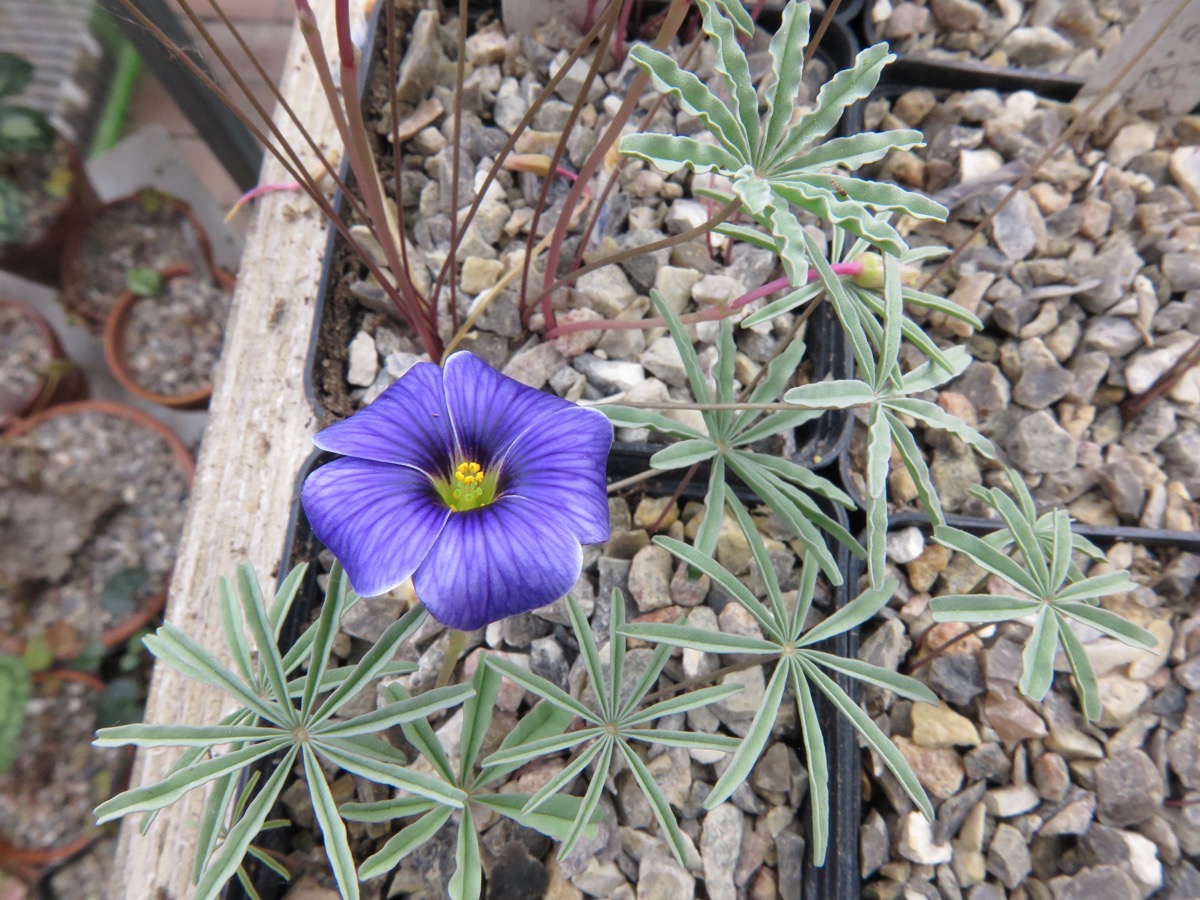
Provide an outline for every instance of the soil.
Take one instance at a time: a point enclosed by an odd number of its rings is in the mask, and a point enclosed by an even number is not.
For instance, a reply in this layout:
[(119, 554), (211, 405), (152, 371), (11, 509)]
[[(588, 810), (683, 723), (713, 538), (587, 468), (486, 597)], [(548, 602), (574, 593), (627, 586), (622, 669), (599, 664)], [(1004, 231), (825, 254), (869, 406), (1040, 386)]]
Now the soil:
[(91, 746), (96, 726), (95, 704), (98, 695), (95, 687), (51, 676), (36, 684), (27, 705), (18, 743), (18, 755), (12, 771), (0, 776), (0, 838), (19, 848), (30, 850), (55, 848), (70, 843), (92, 829), (92, 809), (116, 792), (128, 766), (129, 754), (121, 749), (101, 749)]
[(18, 307), (0, 304), (0, 421), (6, 421), (11, 416), (20, 412), (32, 392), (43, 378), (51, 356), (44, 334), (35, 322)]
[[(19, 642), (40, 636), (59, 657), (69, 658), (166, 589), (186, 508), (189, 476), (179, 468), (171, 447), (162, 437), (117, 416), (91, 411), (48, 419), (26, 435), (5, 440), (0, 447), (0, 544), (6, 548), (0, 567), (0, 632)], [(115, 577), (123, 574), (132, 583), (125, 591), (104, 590)]]
[(192, 393), (211, 386), (214, 368), (219, 358), (224, 338), (224, 327), (231, 299), (230, 293), (211, 281), (192, 277), (176, 277), (164, 284), (163, 296), (146, 298), (134, 305), (125, 331), (129, 365), (139, 386), (159, 395), (179, 395)]
[(204, 261), (192, 225), (183, 212), (171, 203), (159, 201), (154, 203), (128, 202), (102, 209), (89, 228), (72, 273), (82, 301), (100, 322), (108, 314), (126, 288), (127, 272), (133, 268), (162, 269), (171, 264), (186, 263), (202, 269)]
[[(48, 153), (24, 153), (0, 159), (0, 176), (12, 180), (22, 192), (27, 220), (26, 239), (23, 243), (32, 243), (57, 221), (61, 214), (69, 186), (69, 181), (63, 185), (63, 193), (52, 194), (46, 189), (46, 185), (57, 179), (61, 171), (68, 169), (69, 163), (65, 144), (60, 137)], [(0, 243), (0, 253), (13, 246)]]

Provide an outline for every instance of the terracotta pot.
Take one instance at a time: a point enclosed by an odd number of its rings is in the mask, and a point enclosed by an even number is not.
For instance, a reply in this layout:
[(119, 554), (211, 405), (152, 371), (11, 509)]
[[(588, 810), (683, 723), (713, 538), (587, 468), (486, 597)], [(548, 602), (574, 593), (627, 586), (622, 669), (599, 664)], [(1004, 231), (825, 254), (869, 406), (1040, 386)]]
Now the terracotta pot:
[[(87, 400), (54, 406), (27, 419), (17, 421), (0, 435), (0, 439), (16, 438), (33, 432), (38, 426), (55, 417), (76, 415), (82, 413), (96, 412), (125, 419), (133, 426), (150, 430), (165, 440), (171, 450), (176, 468), (184, 474), (186, 482), (190, 488), (196, 463), (191, 451), (171, 429), (154, 417), (136, 408), (113, 402)], [(109, 628), (102, 634), (101, 639), (107, 651), (118, 648), (161, 613), (166, 603), (168, 588), (164, 587), (162, 591), (152, 597), (130, 616)], [(24, 641), (9, 639), (0, 643), (0, 650), (19, 655), (24, 651)], [(60, 661), (69, 662), (73, 657), (60, 657)]]
[[(138, 398), (172, 408), (184, 410), (207, 409), (212, 391), (212, 386), (181, 394), (161, 394), (142, 387), (137, 381), (137, 376), (130, 365), (126, 334), (132, 312), (141, 302), (154, 302), (159, 298), (139, 296), (126, 289), (106, 320), (103, 341), (106, 362), (111, 373), (124, 389)], [(192, 276), (194, 272), (189, 264), (180, 264), (163, 268), (159, 273), (165, 283), (175, 278)], [(236, 284), (235, 277), (222, 269), (212, 269), (214, 282), (231, 293)]]
[(47, 358), (47, 371), (39, 376), (37, 381), (24, 398), (17, 398), (12, 408), (0, 409), (0, 432), (7, 428), (17, 420), (57, 404), (83, 399), (88, 396), (88, 385), (83, 371), (67, 356), (55, 331), (43, 316), (31, 305), (23, 301), (0, 298), (0, 308), (16, 311), (35, 326), (42, 336)]
[(92, 217), (100, 207), (100, 201), (88, 178), (82, 157), (73, 143), (60, 135), (59, 139), (65, 150), (72, 179), (68, 195), (60, 201), (53, 219), (40, 233), (30, 235), (22, 245), (0, 247), (0, 269), (30, 280), (57, 287), (62, 281), (66, 248), (73, 234), (83, 231)]
[[(71, 231), (67, 239), (62, 260), (62, 290), (61, 301), (67, 310), (81, 319), (96, 333), (100, 333), (107, 317), (107, 310), (97, 310), (88, 300), (83, 288), (79, 265), (91, 224), (102, 223), (105, 212), (129, 205), (141, 205), (147, 189), (108, 202), (99, 207), (89, 221)], [(204, 227), (186, 202), (170, 195), (155, 191), (161, 201), (181, 213), (191, 226), (195, 234), (201, 258), (206, 268), (212, 272), (215, 268), (211, 244)], [(184, 259), (172, 262), (184, 263)]]

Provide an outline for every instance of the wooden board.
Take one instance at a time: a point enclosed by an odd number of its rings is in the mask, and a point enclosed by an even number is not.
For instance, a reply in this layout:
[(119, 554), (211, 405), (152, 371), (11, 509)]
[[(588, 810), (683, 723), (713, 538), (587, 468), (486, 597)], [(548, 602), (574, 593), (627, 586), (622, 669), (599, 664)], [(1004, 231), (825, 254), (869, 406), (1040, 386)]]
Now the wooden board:
[[(310, 199), (299, 193), (281, 193), (260, 201), (257, 217), (246, 244), (179, 553), (170, 588), (168, 620), (224, 659), (216, 599), (218, 577), (231, 576), (242, 561), (253, 563), (265, 588), (274, 589), (298, 472), (311, 451), (316, 421), (302, 388), (326, 236), (326, 222)], [(138, 833), (138, 815), (123, 823), (111, 895), (136, 900), (182, 900), (190, 895), (195, 835), (205, 793), (201, 789), (161, 812), (146, 836)], [(160, 664), (153, 674), (145, 721), (157, 723), (215, 724), (229, 709), (223, 694), (186, 679)], [(294, 30), (282, 81), (284, 95), (322, 148), (341, 148), (302, 37)], [(141, 750), (134, 768), (133, 785), (147, 784), (164, 776), (180, 750)], [(333, 3), (314, 3), (329, 54), (333, 58)], [(268, 155), (262, 182), (287, 181), (284, 169)], [(278, 111), (275, 119), (295, 146), (302, 146), (298, 134)]]

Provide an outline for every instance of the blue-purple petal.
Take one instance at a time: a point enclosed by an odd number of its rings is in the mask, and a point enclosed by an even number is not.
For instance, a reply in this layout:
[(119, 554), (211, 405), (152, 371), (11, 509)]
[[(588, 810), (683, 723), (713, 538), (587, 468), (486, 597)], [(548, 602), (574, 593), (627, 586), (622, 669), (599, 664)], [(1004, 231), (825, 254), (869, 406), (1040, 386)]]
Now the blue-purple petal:
[(479, 358), (467, 352), (454, 353), (446, 360), (443, 381), (445, 399), (463, 458), (486, 465), (505, 451), (516, 437), (542, 420), (574, 406), (565, 400), (529, 387), (501, 374)]
[(417, 363), (371, 403), (349, 418), (325, 428), (313, 438), (319, 448), (346, 456), (386, 463), (412, 466), (429, 473), (446, 473), (454, 445), (451, 425), (444, 398), (441, 368), (431, 363)]
[(598, 543), (609, 540), (610, 528), (606, 481), (606, 464), (613, 436), (612, 424), (599, 410), (571, 406), (545, 418), (515, 439), (503, 460), (507, 491), (528, 499), (566, 523), (575, 537), (583, 543)]
[(307, 476), (300, 497), (314, 534), (330, 549), (341, 563), (354, 590), (362, 596), (375, 596), (396, 588), (420, 566), (435, 545), (450, 514), (425, 475), (409, 467), (345, 457), (326, 464)]
[(437, 621), (465, 632), (551, 603), (571, 590), (582, 568), (582, 551), (579, 541), (557, 520), (554, 511), (519, 497), (505, 497), (486, 507), (450, 516), (434, 547), (413, 576), (417, 595)]

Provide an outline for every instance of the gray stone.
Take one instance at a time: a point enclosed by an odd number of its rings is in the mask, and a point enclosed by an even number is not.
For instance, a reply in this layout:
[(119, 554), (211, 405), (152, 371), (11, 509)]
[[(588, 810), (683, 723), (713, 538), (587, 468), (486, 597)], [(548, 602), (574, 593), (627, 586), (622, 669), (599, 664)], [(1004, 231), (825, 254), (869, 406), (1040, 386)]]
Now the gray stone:
[(666, 383), (678, 387), (688, 387), (687, 374), (679, 350), (670, 335), (662, 335), (649, 345), (641, 355), (640, 360), (642, 367)]
[(375, 342), (371, 335), (360, 331), (350, 342), (348, 350), (348, 360), (346, 380), (352, 385), (366, 387), (374, 384), (379, 368), (379, 360)]
[(1007, 449), (1014, 463), (1026, 474), (1041, 474), (1067, 471), (1075, 466), (1078, 443), (1071, 435), (1061, 428), (1051, 415), (1042, 409), (1018, 421), (1007, 444)]
[(890, 852), (890, 839), (886, 822), (877, 810), (871, 809), (860, 828), (860, 843), (859, 847), (861, 876), (864, 881), (877, 871), (888, 860)]
[(626, 391), (645, 383), (645, 373), (640, 363), (630, 361), (601, 359), (590, 353), (582, 353), (573, 360), (572, 364), (575, 369), (585, 375), (592, 385), (605, 394)]
[(922, 531), (914, 526), (888, 532), (886, 546), (888, 559), (897, 564), (903, 564), (911, 562), (919, 557), (924, 550), (925, 543)]
[(1046, 800), (1057, 803), (1064, 798), (1070, 785), (1070, 776), (1066, 762), (1062, 756), (1056, 753), (1048, 751), (1043, 753), (1035, 765), (1033, 772), (1034, 782), (1041, 797)]
[(1107, 824), (1120, 826), (1135, 825), (1148, 819), (1160, 810), (1165, 792), (1159, 771), (1151, 759), (1142, 750), (1133, 750), (1103, 760), (1096, 766), (1095, 775), (1099, 819)]
[(1141, 893), (1131, 878), (1117, 866), (1101, 865), (1083, 869), (1073, 876), (1061, 876), (1050, 880), (1050, 885), (1055, 894), (1055, 900), (1141, 900)]
[(569, 689), (569, 667), (560, 642), (555, 637), (545, 637), (533, 641), (530, 645), (530, 668), (533, 673), (542, 677), (564, 690)]
[[(1008, 259), (1014, 261), (1025, 259), (1032, 254), (1045, 235), (1045, 224), (1036, 203), (1030, 198), (1027, 192), (1023, 191), (1016, 194), (1008, 204), (999, 210), (992, 222), (992, 234), (995, 244)], [(1005, 193), (1008, 189), (1002, 189), (1001, 194)]]
[(1022, 884), (1032, 869), (1032, 861), (1027, 840), (1018, 829), (1006, 823), (1001, 823), (997, 827), (988, 850), (987, 859), (987, 870), (998, 878), (1009, 890), (1014, 890)]
[(431, 10), (423, 10), (418, 15), (409, 34), (407, 48), (399, 70), (397, 85), (393, 97), (399, 102), (417, 104), (427, 96), (433, 86), (440, 64), (444, 59), (440, 43), (438, 14)]
[(1019, 351), (1023, 372), (1013, 388), (1013, 400), (1030, 409), (1043, 409), (1063, 398), (1070, 390), (1074, 382), (1074, 376), (1060, 366), (1057, 360), (1040, 339), (1033, 338), (1021, 342)]
[(1046, 837), (1078, 835), (1084, 834), (1092, 827), (1096, 803), (1095, 795), (1087, 792), (1060, 809), (1044, 823), (1038, 834)]
[(1161, 264), (1163, 273), (1170, 282), (1173, 289), (1178, 292), (1200, 288), (1200, 256), (1195, 251), (1184, 253), (1172, 253), (1164, 254)]
[(587, 300), (589, 306), (607, 318), (614, 318), (637, 298), (637, 294), (625, 273), (619, 266), (609, 265), (583, 275), (576, 280), (575, 290)]
[(805, 839), (797, 834), (785, 830), (775, 837), (775, 845), (777, 860), (778, 888), (780, 900), (801, 900), (806, 849)]
[(1103, 313), (1125, 297), (1134, 279), (1144, 264), (1129, 235), (1122, 233), (1111, 236), (1101, 250), (1093, 258), (1073, 263), (1071, 277), (1076, 283), (1089, 282), (1099, 278), (1100, 283), (1078, 294), (1081, 305), (1089, 312), (1095, 314)]
[(725, 803), (705, 814), (700, 842), (700, 848), (707, 894), (710, 900), (736, 900), (737, 894), (733, 878), (743, 837), (744, 815), (737, 807), (730, 803)]
[[(670, 262), (670, 249), (662, 248), (657, 250), (642, 252), (622, 262), (621, 265), (633, 284), (642, 291), (648, 291), (654, 285), (658, 270)], [(664, 239), (666, 235), (659, 231), (644, 229), (636, 229), (620, 235), (615, 242), (620, 250), (638, 249)]]
[(1111, 357), (1121, 358), (1127, 355), (1143, 345), (1144, 340), (1140, 331), (1130, 319), (1121, 317), (1103, 316), (1090, 320), (1084, 332), (1082, 343), (1086, 349), (1100, 351)]
[(948, 843), (937, 843), (934, 838), (932, 826), (919, 811), (911, 811), (902, 819), (900, 830), (897, 851), (903, 858), (915, 863), (925, 865), (935, 865), (950, 862), (953, 856), (952, 846)]
[(633, 558), (628, 579), (629, 590), (641, 611), (646, 612), (672, 605), (669, 587), (674, 566), (673, 558), (667, 550), (655, 544), (650, 544), (638, 551)]
[(1074, 45), (1051, 28), (1045, 26), (1017, 27), (1011, 31), (1001, 44), (1001, 48), (1006, 54), (1010, 62), (1019, 66), (1040, 67), (1070, 57), (1075, 51)]
[(983, 692), (984, 687), (978, 661), (974, 655), (947, 655), (936, 658), (929, 666), (929, 684), (938, 695), (949, 703), (959, 705), (967, 705), (970, 701)]
[(950, 31), (966, 32), (975, 30), (981, 27), (987, 18), (987, 11), (983, 5), (973, 0), (933, 0), (930, 4), (933, 14), (939, 25)]
[(1200, 789), (1200, 724), (1194, 723), (1177, 732), (1169, 739), (1167, 746), (1167, 754), (1172, 769), (1181, 782), (1190, 789)]
[(1137, 454), (1147, 454), (1174, 433), (1176, 425), (1176, 415), (1172, 404), (1165, 400), (1154, 400), (1127, 424), (1121, 438), (1121, 445), (1131, 452)]
[(972, 403), (982, 425), (993, 416), (1008, 407), (1011, 394), (1010, 384), (998, 367), (992, 364), (976, 361), (971, 364), (963, 375), (952, 384), (952, 389), (965, 396)]
[(508, 363), (502, 370), (502, 374), (530, 387), (540, 389), (545, 386), (552, 376), (564, 367), (564, 357), (552, 342), (542, 342), (534, 345), (513, 355)]

